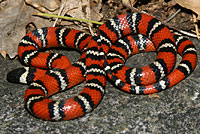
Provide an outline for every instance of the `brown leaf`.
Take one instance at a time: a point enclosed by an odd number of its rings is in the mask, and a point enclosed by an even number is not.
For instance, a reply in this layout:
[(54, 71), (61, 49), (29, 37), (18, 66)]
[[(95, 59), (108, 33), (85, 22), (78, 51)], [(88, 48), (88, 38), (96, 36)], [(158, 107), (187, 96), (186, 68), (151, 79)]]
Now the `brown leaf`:
[(23, 0), (8, 0), (4, 2), (7, 2), (5, 7), (1, 7), (3, 6), (1, 4), (0, 17), (0, 39), (1, 43), (0, 50), (1, 52), (4, 51), (9, 54), (11, 58), (15, 57), (15, 56), (17, 53), (17, 45), (20, 40), (22, 35), (24, 34), (22, 29), (19, 30), (18, 28), (22, 28), (17, 24), (18, 19), (19, 20), (18, 16), (20, 13), (23, 6)]
[[(63, 10), (63, 14), (60, 15), (64, 15), (66, 14), (72, 16), (72, 17), (81, 18), (99, 21), (101, 19), (102, 15), (100, 14), (100, 10), (102, 6), (102, 0), (62, 0), (61, 2), (65, 1), (66, 5), (65, 3), (64, 9), (59, 7), (63, 6), (60, 4), (60, 0), (51, 0), (51, 2), (48, 1), (50, 0), (37, 1), (39, 0), (26, 0), (26, 5), (24, 0), (6, 0), (1, 2), (0, 7), (0, 43), (1, 43), (0, 47), (0, 51), (4, 51), (12, 58), (14, 58), (17, 54), (17, 50), (18, 44), (23, 36), (26, 34), (26, 25), (31, 22), (35, 24), (38, 28), (44, 27), (48, 27), (53, 25), (53, 22), (49, 21), (49, 19), (47, 19), (40, 17), (31, 15), (35, 12), (38, 12), (38, 10), (41, 10), (46, 13), (54, 14), (58, 14), (58, 10), (54, 10), (59, 8)], [(65, 21), (63, 25), (65, 25), (67, 21)]]
[(7, 51), (4, 50), (0, 51), (0, 53), (5, 59), (7, 54), (6, 52)]
[[(0, 51), (5, 51), (8, 55), (10, 58), (14, 58), (17, 54), (18, 43), (19, 43), (22, 37), (26, 34), (26, 30), (25, 28), (28, 23), (33, 22), (34, 22), (38, 29), (39, 28), (46, 26), (46, 27), (51, 26), (51, 23), (46, 19), (35, 16), (32, 16), (33, 12), (37, 11), (36, 9), (32, 8), (33, 6), (26, 5), (24, 1), (25, 0), (6, 0), (1, 2), (0, 7), (0, 43), (1, 43), (0, 47)], [(49, 4), (42, 3), (41, 5), (46, 5), (50, 8), (52, 7), (51, 4), (47, 5)], [(42, 2), (51, 3), (53, 3), (46, 0), (45, 0)]]
[(102, 7), (102, 0), (90, 0), (90, 4), (91, 12), (90, 11), (91, 15), (91, 20), (99, 21), (103, 16), (100, 12), (100, 11)]
[(152, 94), (147, 95), (150, 97), (148, 98), (159, 98), (160, 100), (160, 96), (156, 93)]
[(38, 10), (42, 12), (48, 12), (48, 11), (52, 12), (56, 11), (59, 7), (58, 8), (58, 4), (61, 4), (59, 2), (55, 0), (51, 0), (51, 2), (47, 1), (47, 0), (43, 2), (45, 3), (40, 3), (39, 1), (29, 0), (25, 0), (26, 4), (30, 5)]
[(73, 0), (67, 0), (64, 6), (63, 13), (65, 13), (73, 17), (79, 18), (92, 20), (99, 21), (102, 17), (103, 16), (99, 13), (102, 6), (102, 4), (101, 6), (102, 0), (75, 0), (77, 1)]
[(138, 0), (122, 0), (122, 2), (125, 6), (126, 5), (133, 7), (137, 1)]
[(184, 7), (191, 10), (197, 14), (198, 16), (198, 18), (196, 19), (200, 20), (200, 0), (175, 0), (177, 3), (183, 7)]

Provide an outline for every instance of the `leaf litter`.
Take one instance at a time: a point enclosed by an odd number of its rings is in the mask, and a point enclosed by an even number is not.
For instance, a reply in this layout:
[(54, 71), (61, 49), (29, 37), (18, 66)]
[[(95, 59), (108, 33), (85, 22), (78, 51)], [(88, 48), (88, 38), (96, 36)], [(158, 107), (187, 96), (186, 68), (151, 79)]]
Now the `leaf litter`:
[[(93, 28), (93, 24), (89, 23), (73, 21), (68, 21), (61, 19), (52, 18), (37, 16), (32, 14), (41, 12), (49, 14), (53, 14), (63, 16), (67, 16), (91, 20), (100, 21), (109, 19), (121, 13), (131, 12), (135, 12), (137, 11), (141, 12), (145, 12), (156, 17), (164, 22), (170, 18), (170, 22), (167, 22), (168, 26), (173, 28), (179, 31), (185, 30), (186, 35), (191, 35), (191, 36), (199, 31), (198, 27), (193, 24), (199, 21), (193, 22), (194, 15), (198, 20), (200, 15), (199, 6), (199, 0), (187, 0), (183, 1), (179, 0), (151, 0), (147, 1), (133, 0), (0, 0), (0, 31), (1, 29), (0, 38), (1, 41), (0, 52), (4, 58), (7, 54), (10, 58), (14, 58), (17, 54), (17, 50), (18, 44), (22, 37), (26, 34), (27, 30), (26, 28), (28, 23), (33, 23), (37, 28), (55, 26), (62, 26), (70, 28), (74, 28), (92, 34), (94, 29)], [(186, 8), (193, 12), (187, 12)], [(181, 12), (177, 12), (178, 8)], [(178, 15), (175, 15), (176, 11)], [(191, 33), (187, 33), (188, 30)]]
[[(102, 1), (100, 0), (76, 0), (78, 1), (70, 0), (61, 0), (63, 1), (55, 0), (24, 0), (10, 0), (3, 0), (5, 1), (0, 1), (0, 30), (2, 31), (0, 34), (0, 38), (1, 42), (0, 52), (3, 57), (7, 57), (4, 55), (8, 55), (11, 59), (15, 57), (17, 54), (17, 50), (18, 44), (23, 36), (27, 33), (25, 28), (28, 23), (33, 22), (37, 27), (37, 28), (53, 26), (54, 22), (55, 19), (41, 18), (43, 17), (34, 16), (32, 15), (36, 12), (43, 12), (51, 14), (58, 14), (60, 10), (60, 15), (67, 15), (73, 17), (99, 21), (102, 17), (102, 14), (100, 13)], [(84, 24), (83, 26), (85, 27), (78, 26), (74, 26), (74, 22), (66, 21), (59, 21), (56, 25), (69, 26), (73, 25), (72, 29), (73, 28), (75, 28), (80, 30), (89, 29), (87, 25), (86, 29)]]

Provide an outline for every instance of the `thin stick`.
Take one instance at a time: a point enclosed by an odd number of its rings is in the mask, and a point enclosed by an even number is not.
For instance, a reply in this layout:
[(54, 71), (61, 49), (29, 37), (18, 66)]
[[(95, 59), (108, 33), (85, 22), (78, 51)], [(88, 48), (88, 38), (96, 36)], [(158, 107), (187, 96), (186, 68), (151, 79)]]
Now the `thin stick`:
[(181, 10), (182, 9), (178, 9), (175, 13), (171, 15), (168, 19), (163, 22), (166, 23), (167, 23), (175, 17)]
[(72, 19), (72, 17), (62, 16), (55, 15), (42, 13), (38, 13), (37, 15), (42, 16), (51, 17), (64, 19), (69, 20), (79, 21), (84, 22), (88, 22), (100, 25), (104, 24), (102, 23), (104, 22), (100, 22), (86, 19), (76, 18), (73, 17)]
[(193, 12), (192, 17), (193, 15), (193, 20), (195, 28), (195, 31), (198, 39), (200, 39), (198, 28), (197, 21), (195, 14)]
[(196, 34), (194, 34), (181, 30), (174, 29), (177, 30), (179, 32), (188, 36), (198, 38)]
[[(63, 0), (61, 2), (60, 10), (59, 8), (58, 16), (60, 16), (63, 9), (65, 5), (66, 1), (63, 2)], [(54, 22), (53, 26), (54, 28), (59, 18), (56, 18), (56, 20)]]

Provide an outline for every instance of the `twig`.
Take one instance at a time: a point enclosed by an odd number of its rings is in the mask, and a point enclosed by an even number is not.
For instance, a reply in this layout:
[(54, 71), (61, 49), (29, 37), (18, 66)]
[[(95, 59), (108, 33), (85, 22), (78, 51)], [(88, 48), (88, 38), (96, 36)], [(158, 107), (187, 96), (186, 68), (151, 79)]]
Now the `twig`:
[(196, 16), (193, 12), (192, 17), (193, 15), (193, 20), (195, 28), (196, 35), (199, 40), (200, 38), (198, 28)]
[[(61, 2), (60, 10), (59, 8), (58, 16), (60, 16), (64, 7), (64, 6), (66, 2), (67, 1), (63, 1), (63, 0)], [(59, 18), (56, 18), (56, 20), (54, 22), (53, 26), (54, 28)]]
[(78, 18), (63, 16), (61, 16), (49, 14), (41, 13), (37, 13), (36, 15), (49, 17), (58, 18), (69, 20), (71, 20), (83, 22), (88, 22), (100, 25), (104, 24), (102, 23), (104, 22), (100, 22), (86, 19)]
[(192, 37), (198, 38), (196, 34), (194, 34), (181, 30), (175, 30), (185, 35)]
[(167, 23), (175, 17), (181, 10), (182, 9), (178, 9), (176, 12), (169, 17), (168, 18), (168, 19), (163, 22), (166, 23)]

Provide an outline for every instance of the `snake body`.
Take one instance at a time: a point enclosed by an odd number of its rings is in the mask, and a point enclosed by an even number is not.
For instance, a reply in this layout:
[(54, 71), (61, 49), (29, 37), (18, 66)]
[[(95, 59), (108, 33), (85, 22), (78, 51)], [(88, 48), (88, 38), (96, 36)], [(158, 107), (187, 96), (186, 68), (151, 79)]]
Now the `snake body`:
[[(71, 29), (64, 28), (50, 27), (38, 29), (25, 35), (19, 44), (18, 53), (20, 59), (22, 63), (29, 66), (13, 70), (7, 76), (8, 81), (12, 82), (29, 84), (24, 96), (25, 106), (29, 113), (38, 118), (54, 121), (74, 119), (80, 117), (93, 110), (100, 102), (105, 92), (106, 75), (115, 86), (124, 91), (133, 94), (150, 94), (162, 91), (173, 86), (181, 81), (191, 74), (191, 72), (195, 69), (197, 58), (196, 48), (191, 41), (183, 37), (172, 34), (167, 27), (163, 25), (160, 21), (153, 17), (142, 13), (126, 13), (109, 20), (98, 28), (97, 36), (91, 36), (80, 31)], [(156, 60), (152, 63), (142, 68), (131, 68), (123, 65), (127, 58), (134, 54), (141, 52), (147, 52), (156, 50), (157, 54)], [(71, 64), (68, 58), (60, 54), (54, 53), (45, 53), (40, 50), (50, 47), (64, 47), (76, 49), (82, 53), (77, 62)], [(55, 94), (66, 90), (86, 80), (84, 89), (77, 96), (64, 100), (56, 101), (48, 98)], [(177, 53), (183, 57), (178, 66), (174, 69), (176, 61), (176, 57)], [(138, 42), (141, 38), (143, 42)]]

